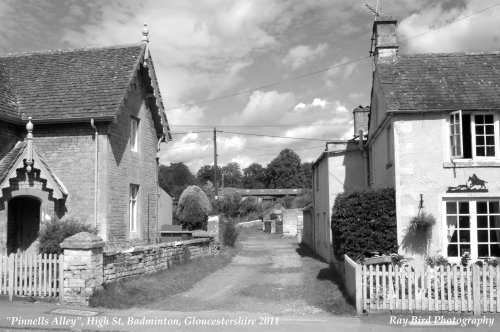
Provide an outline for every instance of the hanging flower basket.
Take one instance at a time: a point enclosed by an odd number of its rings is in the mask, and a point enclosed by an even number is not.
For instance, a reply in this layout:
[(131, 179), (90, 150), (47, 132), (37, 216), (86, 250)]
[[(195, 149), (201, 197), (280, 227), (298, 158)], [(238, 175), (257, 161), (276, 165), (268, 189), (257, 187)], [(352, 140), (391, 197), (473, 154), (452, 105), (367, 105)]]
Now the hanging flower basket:
[(421, 212), (410, 220), (407, 230), (410, 233), (424, 232), (426, 231), (434, 225), (435, 225), (436, 221), (433, 215), (425, 212)]

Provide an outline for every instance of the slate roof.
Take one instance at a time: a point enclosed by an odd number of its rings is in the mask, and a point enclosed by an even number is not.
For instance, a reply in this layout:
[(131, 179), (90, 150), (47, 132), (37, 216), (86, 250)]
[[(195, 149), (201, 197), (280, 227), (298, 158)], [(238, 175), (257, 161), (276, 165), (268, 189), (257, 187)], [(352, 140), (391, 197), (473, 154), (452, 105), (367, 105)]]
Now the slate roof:
[(21, 142), (17, 142), (15, 146), (11, 148), (9, 152), (3, 157), (5, 158), (0, 159), (0, 184), (4, 182), (8, 176), (11, 169), (15, 164), (19, 158), (24, 152), (27, 145), (25, 141)]
[(500, 109), (500, 51), (490, 53), (464, 53), (430, 54), (399, 55), (393, 63), (377, 63), (377, 71), (389, 110), (462, 110), (485, 109)]
[[(68, 121), (85, 118), (93, 118), (97, 120), (111, 120), (118, 112), (132, 80), (137, 71), (141, 68), (140, 64), (144, 59), (146, 44), (140, 45), (49, 51), (21, 54), (4, 55), (0, 57), (0, 116), (13, 122), (22, 123), (26, 121), (28, 117), (32, 117), (34, 122)], [(163, 122), (160, 126), (166, 126), (168, 133), (168, 127), (163, 109), (163, 104), (160, 99), (157, 103)], [(156, 76), (153, 67), (149, 70), (153, 87), (157, 90)], [(154, 97), (161, 98), (159, 90)], [(148, 60), (153, 63), (148, 54)]]

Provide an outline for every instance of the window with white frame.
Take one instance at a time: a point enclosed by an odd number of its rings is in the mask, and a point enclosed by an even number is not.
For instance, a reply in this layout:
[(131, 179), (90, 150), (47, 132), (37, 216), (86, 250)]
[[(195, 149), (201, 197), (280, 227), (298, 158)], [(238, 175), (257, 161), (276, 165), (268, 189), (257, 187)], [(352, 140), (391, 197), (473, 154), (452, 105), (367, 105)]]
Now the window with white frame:
[(138, 218), (138, 199), (139, 187), (140, 186), (131, 184), (130, 186), (129, 199), (129, 231), (132, 232), (137, 232)]
[(472, 258), (491, 257), (500, 257), (500, 200), (482, 199), (468, 201), (462, 200), (445, 202), (447, 248), (447, 257), (462, 257), (466, 251), (470, 254)]
[(138, 141), (139, 123), (139, 119), (134, 117), (131, 117), (131, 121), (130, 122), (131, 126), (130, 133), (131, 131), (130, 138), (130, 147), (131, 151), (137, 152), (138, 150)]
[(497, 115), (490, 112), (485, 113), (456, 111), (450, 113), (449, 120), (449, 129), (450, 155), (452, 159), (469, 159), (496, 158), (499, 154), (498, 129), (498, 119)]

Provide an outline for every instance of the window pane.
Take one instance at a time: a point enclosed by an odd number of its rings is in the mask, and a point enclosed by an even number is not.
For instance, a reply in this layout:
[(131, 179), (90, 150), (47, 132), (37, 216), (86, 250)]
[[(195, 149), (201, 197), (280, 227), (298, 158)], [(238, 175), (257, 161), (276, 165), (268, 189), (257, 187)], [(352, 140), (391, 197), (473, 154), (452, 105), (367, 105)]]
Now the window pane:
[(484, 147), (476, 147), (476, 155), (479, 156), (486, 156), (486, 151)]
[(495, 148), (494, 146), (492, 147), (486, 147), (486, 156), (495, 156)]
[(478, 242), (488, 242), (488, 231), (486, 230), (478, 230), (477, 235), (478, 233)]
[(470, 231), (468, 230), (461, 230), (459, 231), (460, 235), (460, 241), (461, 243), (466, 242), (470, 242)]
[(459, 219), (459, 228), (469, 228), (470, 226), (470, 217), (466, 216), (460, 216)]
[(491, 230), (490, 233), (490, 242), (500, 242), (500, 230)]
[(459, 213), (462, 214), (468, 214), (469, 212), (469, 202), (459, 202)]
[(458, 231), (455, 230), (452, 235), (450, 240), (448, 241), (451, 243), (457, 243), (458, 241)]
[(482, 214), (487, 214), (487, 206), (488, 202), (484, 201), (479, 201), (481, 202), (477, 202), (477, 213)]
[(447, 216), (447, 224), (448, 228), (456, 228), (457, 226), (457, 217), (455, 216)]
[(457, 203), (455, 202), (447, 202), (446, 204), (446, 208), (447, 214), (456, 214), (457, 212)]
[(484, 116), (484, 120), (485, 122), (483, 123), (492, 124), (494, 122), (494, 118), (493, 115), (489, 114), (490, 115), (482, 115)]
[(475, 123), (478, 124), (484, 124), (484, 115), (476, 115), (475, 118)]
[(480, 228), (487, 228), (488, 226), (488, 217), (486, 216), (477, 216), (477, 227)]
[(476, 135), (480, 135), (484, 134), (484, 126), (480, 125), (482, 126), (476, 126)]
[(494, 146), (495, 142), (494, 136), (486, 136), (486, 145)]
[(492, 125), (489, 125), (485, 126), (486, 130), (485, 129), (486, 134), (494, 134), (494, 126)]
[(500, 228), (500, 216), (490, 216), (490, 228)]
[(458, 257), (458, 245), (454, 244), (449, 244), (448, 247), (447, 253), (449, 257)]
[(489, 256), (489, 254), (488, 245), (484, 244), (480, 244), (482, 245), (478, 245), (478, 256), (482, 257)]
[(498, 201), (492, 201), (490, 202), (489, 203), (489, 208), (490, 213), (500, 213), (500, 205)]
[(469, 253), (470, 253), (470, 244), (466, 244), (464, 245), (460, 245), (460, 256), (463, 256), (466, 252)]
[(494, 257), (500, 257), (500, 245), (498, 244), (491, 244), (490, 248), (491, 250), (491, 251), (490, 255)]
[(477, 136), (476, 139), (476, 145), (481, 145), (481, 146), (485, 145), (485, 140), (484, 136)]

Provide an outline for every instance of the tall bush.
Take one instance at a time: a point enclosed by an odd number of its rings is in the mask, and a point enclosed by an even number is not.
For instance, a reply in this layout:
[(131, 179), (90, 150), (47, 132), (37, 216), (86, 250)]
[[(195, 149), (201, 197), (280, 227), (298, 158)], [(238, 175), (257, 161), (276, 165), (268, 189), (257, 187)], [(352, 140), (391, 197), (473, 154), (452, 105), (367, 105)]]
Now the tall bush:
[(397, 251), (396, 209), (395, 204), (395, 193), (393, 188), (366, 188), (347, 193), (339, 194), (336, 198), (332, 211), (331, 224), (333, 245), (336, 257), (340, 260), (345, 253), (351, 257), (355, 257), (367, 251), (380, 251), (384, 253), (391, 253)]
[(54, 218), (49, 221), (42, 223), (42, 226), (39, 232), (39, 252), (47, 254), (61, 254), (62, 250), (59, 245), (67, 238), (81, 232), (88, 232), (96, 235), (97, 231), (94, 226), (81, 222), (77, 219), (73, 218), (62, 219)]
[(208, 214), (211, 210), (211, 206), (206, 194), (197, 186), (189, 186), (184, 190), (179, 199), (177, 211), (177, 216), (180, 224), (187, 230), (206, 229), (207, 226)]

